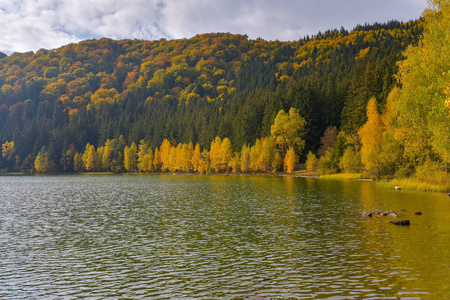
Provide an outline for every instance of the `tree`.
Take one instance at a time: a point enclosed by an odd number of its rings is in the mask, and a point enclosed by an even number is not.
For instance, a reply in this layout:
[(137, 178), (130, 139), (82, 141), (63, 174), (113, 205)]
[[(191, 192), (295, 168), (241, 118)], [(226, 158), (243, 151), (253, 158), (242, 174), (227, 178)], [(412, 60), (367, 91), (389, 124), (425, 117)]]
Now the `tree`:
[(323, 135), (320, 139), (321, 146), (320, 147), (317, 152), (317, 153), (319, 157), (324, 156), (326, 151), (328, 151), (335, 146), (338, 134), (336, 126), (332, 126), (334, 127), (327, 127)]
[(401, 85), (401, 95), (395, 104), (398, 114), (396, 128), (397, 133), (396, 138), (403, 146), (407, 159), (415, 165), (423, 164), (429, 158), (433, 158), (437, 153), (444, 162), (450, 162), (450, 111), (447, 105), (450, 80), (450, 0), (434, 0), (429, 2), (431, 6), (424, 12), (425, 22), (425, 28), (422, 39), (418, 45), (410, 45), (405, 52), (406, 59), (399, 63), (399, 78)]
[(146, 172), (148, 169), (148, 161), (146, 161), (146, 157), (147, 153), (149, 147), (147, 142), (143, 140), (141, 140), (139, 146), (138, 157), (138, 161), (137, 165), (139, 173), (140, 172)]
[(9, 142), (7, 141), (3, 144), (2, 145), (2, 157), (6, 159), (7, 161), (11, 161), (14, 157), (15, 151), (16, 153), (15, 145), (13, 141)]
[(124, 166), (127, 172), (136, 172), (137, 170), (137, 148), (135, 143), (133, 142), (130, 147), (125, 146), (124, 151)]
[(192, 158), (192, 163), (194, 173), (199, 171), (199, 167), (201, 159), (201, 154), (200, 145), (197, 143), (195, 147), (194, 152)]
[(290, 146), (286, 154), (284, 161), (284, 168), (285, 172), (292, 174), (294, 170), (295, 165), (297, 162), (297, 157), (293, 146)]
[(37, 173), (46, 173), (51, 171), (51, 163), (49, 159), (48, 154), (46, 151), (45, 147), (44, 146), (38, 154), (35, 160), (35, 169)]
[(240, 167), (242, 172), (244, 173), (248, 173), (250, 169), (250, 150), (247, 145), (244, 145), (241, 151), (241, 156)]
[(315, 171), (317, 168), (317, 159), (316, 155), (313, 154), (312, 151), (309, 151), (307, 156), (306, 163), (306, 167), (307, 171)]
[(230, 168), (228, 167), (231, 160), (233, 156), (231, 141), (227, 138), (224, 138), (222, 142), (220, 150), (219, 149), (220, 164), (222, 171), (228, 172)]
[(84, 170), (83, 156), (81, 153), (76, 153), (74, 156), (74, 164), (73, 162), (74, 167), (74, 171), (76, 172), (80, 172)]
[(61, 159), (61, 165), (64, 172), (73, 172), (74, 170), (74, 158), (77, 153), (77, 152), (73, 143), (71, 143)]
[(85, 170), (89, 172), (96, 171), (97, 171), (96, 169), (97, 161), (96, 163), (97, 157), (97, 151), (96, 151), (94, 146), (92, 145), (90, 145), (90, 146), (87, 153), (85, 165)]
[(382, 121), (378, 112), (377, 106), (377, 102), (375, 98), (371, 98), (368, 103), (367, 108), (367, 121), (362, 128), (358, 132), (361, 142), (361, 160), (364, 165), (365, 169), (379, 176), (380, 167), (380, 163), (379, 158), (381, 150), (383, 137), (383, 131), (384, 125)]
[(168, 169), (169, 171), (170, 165), (170, 150), (172, 146), (171, 146), (170, 142), (166, 139), (164, 139), (160, 147), (160, 153), (161, 171), (163, 172), (167, 172)]
[(352, 147), (348, 147), (341, 158), (339, 166), (342, 171), (346, 173), (360, 172), (362, 169), (360, 153), (353, 150)]
[(153, 165), (154, 169), (156, 172), (161, 171), (161, 156), (158, 147), (156, 147), (155, 150), (154, 154), (154, 158)]
[(212, 142), (211, 143), (209, 155), (210, 159), (210, 166), (211, 170), (215, 173), (219, 173), (223, 171), (223, 166), (221, 161), (220, 152), (222, 144), (222, 141), (220, 137), (216, 137), (214, 141)]
[(280, 110), (275, 119), (273, 124), (271, 128), (271, 134), (282, 156), (287, 152), (290, 147), (292, 147), (296, 154), (300, 154), (305, 146), (305, 142), (303, 138), (306, 133), (305, 128), (306, 122), (299, 114), (298, 109), (292, 108), (289, 110), (289, 114), (286, 114), (284, 110)]

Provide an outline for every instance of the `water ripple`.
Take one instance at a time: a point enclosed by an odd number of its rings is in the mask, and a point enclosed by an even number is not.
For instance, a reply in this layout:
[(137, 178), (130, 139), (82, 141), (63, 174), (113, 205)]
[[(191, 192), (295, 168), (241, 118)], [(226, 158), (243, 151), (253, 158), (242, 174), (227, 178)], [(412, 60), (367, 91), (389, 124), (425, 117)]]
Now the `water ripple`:
[(11, 299), (52, 298), (77, 299), (81, 298), (142, 299), (212, 299), (297, 299), (424, 298), (428, 292), (417, 269), (401, 250), (406, 247), (401, 238), (393, 228), (380, 220), (364, 220), (351, 214), (361, 210), (362, 195), (355, 197), (345, 192), (345, 187), (328, 184), (319, 187), (317, 181), (289, 178), (271, 178), (147, 176), (61, 176), (57, 177), (1, 177), (0, 185), (0, 298)]

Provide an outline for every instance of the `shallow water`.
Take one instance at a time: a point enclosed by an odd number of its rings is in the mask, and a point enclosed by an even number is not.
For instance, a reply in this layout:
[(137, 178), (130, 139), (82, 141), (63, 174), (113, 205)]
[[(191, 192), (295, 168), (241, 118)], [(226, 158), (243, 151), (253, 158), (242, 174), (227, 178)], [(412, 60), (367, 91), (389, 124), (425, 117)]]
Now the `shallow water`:
[[(296, 178), (203, 176), (44, 176), (40, 177), (0, 177), (0, 299), (74, 298), (157, 299), (287, 299), (446, 299), (450, 293), (450, 199), (444, 194), (399, 192), (377, 187), (374, 182), (338, 181)], [(390, 218), (361, 218), (362, 210), (395, 210), (401, 219), (411, 219), (411, 227), (389, 225)], [(416, 211), (423, 212), (421, 216), (414, 215)]]

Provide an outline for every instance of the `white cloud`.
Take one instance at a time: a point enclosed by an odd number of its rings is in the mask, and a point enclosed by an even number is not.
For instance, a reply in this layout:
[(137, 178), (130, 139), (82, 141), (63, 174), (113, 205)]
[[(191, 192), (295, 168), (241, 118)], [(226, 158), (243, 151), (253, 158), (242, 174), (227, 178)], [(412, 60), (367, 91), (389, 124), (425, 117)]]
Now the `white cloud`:
[(295, 40), (307, 34), (315, 34), (320, 30), (344, 27), (351, 29), (357, 24), (389, 21), (393, 19), (407, 20), (417, 18), (426, 6), (426, 0), (369, 0), (244, 0), (126, 0), (0, 0), (0, 50), (9, 53), (16, 51), (22, 52), (44, 48), (55, 48), (68, 43), (85, 39), (107, 37), (118, 39), (127, 38), (158, 39), (162, 37), (171, 38), (190, 37), (198, 33), (215, 32), (226, 32), (247, 34), (252, 38), (260, 37), (271, 40)]

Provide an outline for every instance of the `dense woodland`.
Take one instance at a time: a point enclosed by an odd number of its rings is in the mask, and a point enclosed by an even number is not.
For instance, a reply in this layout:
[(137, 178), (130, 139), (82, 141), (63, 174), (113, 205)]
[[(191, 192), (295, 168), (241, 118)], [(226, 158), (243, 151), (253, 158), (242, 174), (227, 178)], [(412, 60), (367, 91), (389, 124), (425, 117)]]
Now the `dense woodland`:
[(306, 160), (308, 168), (320, 173), (365, 171), (375, 176), (409, 175), (425, 164), (441, 170), (450, 159), (448, 130), (444, 130), (442, 124), (449, 125), (450, 46), (448, 1), (437, 1), (424, 14), (424, 18), (406, 23), (393, 21), (383, 24), (358, 26), (349, 32), (343, 28), (322, 33), (292, 42), (250, 40), (247, 36), (219, 33), (198, 35), (190, 39), (149, 41), (100, 39), (71, 44), (57, 49), (0, 56), (0, 141), (3, 146), (0, 167), (4, 172), (65, 172), (90, 171), (139, 172), (170, 171), (211, 173), (234, 172), (274, 172), (283, 169), (291, 173), (296, 162)]

